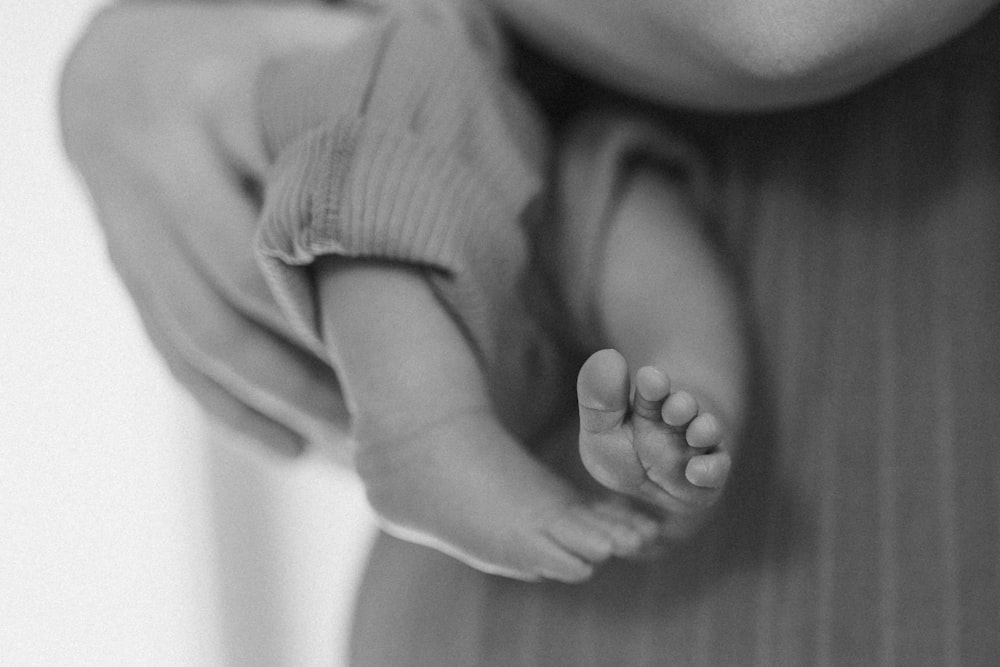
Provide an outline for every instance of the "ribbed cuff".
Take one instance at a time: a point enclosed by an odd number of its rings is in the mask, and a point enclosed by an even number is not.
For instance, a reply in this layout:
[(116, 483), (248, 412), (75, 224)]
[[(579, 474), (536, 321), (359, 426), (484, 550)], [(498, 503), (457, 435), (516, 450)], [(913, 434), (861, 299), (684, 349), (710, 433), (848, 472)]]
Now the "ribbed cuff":
[[(413, 0), (397, 11), (386, 11), (369, 35), (340, 51), (300, 52), (272, 64), (259, 77), (257, 94), (263, 135), (272, 154), (256, 248), (272, 289), (288, 316), (313, 338), (318, 338), (317, 305), (308, 273), (300, 269), (323, 255), (382, 259), (430, 268), (439, 294), (464, 327), (488, 337), (494, 302), (513, 286), (528, 254), (522, 220), (530, 203), (540, 193), (548, 144), (544, 127), (526, 99), (506, 78), (499, 41), (490, 40), (490, 19), (447, 0)], [(476, 340), (479, 348), (489, 348), (489, 340)]]
[[(321, 255), (376, 258), (425, 266), (453, 275), (475, 270), (473, 264), (503, 250), (490, 241), (495, 234), (518, 234), (509, 223), (518, 221), (528, 201), (538, 192), (541, 183), (534, 171), (510, 159), (499, 159), (488, 169), (472, 165), (439, 146), (428, 146), (424, 138), (390, 129), (368, 128), (361, 119), (339, 121), (310, 132), (293, 143), (279, 158), (270, 176), (256, 247), (261, 256), (291, 266), (308, 265)], [(318, 329), (315, 311), (299, 314), (315, 333)], [(306, 292), (300, 286), (295, 308), (303, 309), (299, 299)]]

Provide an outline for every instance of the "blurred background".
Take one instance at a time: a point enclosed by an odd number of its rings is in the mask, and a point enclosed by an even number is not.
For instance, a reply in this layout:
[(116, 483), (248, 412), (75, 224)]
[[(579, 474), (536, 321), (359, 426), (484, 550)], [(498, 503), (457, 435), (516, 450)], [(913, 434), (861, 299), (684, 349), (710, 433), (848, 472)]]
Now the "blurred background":
[(204, 420), (190, 400), (176, 387), (147, 342), (123, 290), (113, 274), (83, 190), (61, 155), (55, 112), (57, 80), (62, 61), (98, 3), (92, 0), (0, 1), (0, 223), (6, 240), (0, 247), (0, 665), (341, 665), (353, 594), (374, 528), (356, 481), (346, 473), (313, 461), (278, 461)]

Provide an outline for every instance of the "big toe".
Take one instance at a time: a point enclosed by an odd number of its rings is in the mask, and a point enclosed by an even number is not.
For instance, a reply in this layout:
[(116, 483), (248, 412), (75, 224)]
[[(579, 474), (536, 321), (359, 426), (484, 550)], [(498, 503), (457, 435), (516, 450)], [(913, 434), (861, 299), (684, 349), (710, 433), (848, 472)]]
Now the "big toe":
[(629, 380), (627, 363), (622, 355), (613, 349), (605, 349), (597, 352), (590, 356), (580, 369), (577, 382), (577, 390), (580, 412), (581, 428), (586, 432), (599, 433), (621, 426), (629, 406)]

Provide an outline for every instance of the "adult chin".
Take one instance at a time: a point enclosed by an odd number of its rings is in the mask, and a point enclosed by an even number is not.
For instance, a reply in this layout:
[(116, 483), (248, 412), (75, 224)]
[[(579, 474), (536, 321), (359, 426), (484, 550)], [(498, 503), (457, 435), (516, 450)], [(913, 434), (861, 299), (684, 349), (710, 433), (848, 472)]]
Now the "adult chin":
[(941, 44), (979, 19), (996, 0), (957, 0), (951, 4), (927, 0), (900, 0), (873, 4), (863, 0), (512, 0), (489, 0), (514, 27), (543, 52), (615, 88), (661, 103), (720, 111), (745, 111), (779, 109), (824, 101), (860, 87), (927, 50)]

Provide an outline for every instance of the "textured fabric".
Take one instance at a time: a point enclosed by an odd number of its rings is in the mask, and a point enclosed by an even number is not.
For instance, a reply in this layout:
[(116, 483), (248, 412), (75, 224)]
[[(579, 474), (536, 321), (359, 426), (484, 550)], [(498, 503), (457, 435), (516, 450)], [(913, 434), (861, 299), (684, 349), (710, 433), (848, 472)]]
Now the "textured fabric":
[(438, 296), (467, 336), (485, 369), (501, 413), (511, 417), (529, 406), (537, 412), (546, 409), (550, 382), (565, 380), (556, 346), (528, 310), (534, 284), (527, 282), (529, 227), (537, 223), (548, 142), (536, 114), (507, 80), (503, 48), (489, 16), (473, 9), (479, 5), (452, 1), (422, 0), (385, 8), (349, 48), (333, 52), (305, 52), (273, 62), (260, 76), (258, 91), (261, 122), (273, 160), (256, 247), (264, 273), (282, 309), (308, 345), (320, 345), (319, 310), (309, 266), (319, 257), (374, 258), (422, 267)]
[(722, 250), (742, 276), (758, 342), (750, 427), (721, 513), (696, 539), (650, 565), (612, 564), (585, 586), (529, 585), (481, 575), (437, 553), (382, 536), (363, 584), (354, 631), (352, 665), (1000, 665), (1000, 78), (1000, 15), (995, 11), (972, 33), (845, 99), (797, 113), (730, 119), (686, 117), (681, 119), (714, 158)]

